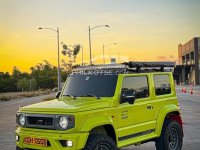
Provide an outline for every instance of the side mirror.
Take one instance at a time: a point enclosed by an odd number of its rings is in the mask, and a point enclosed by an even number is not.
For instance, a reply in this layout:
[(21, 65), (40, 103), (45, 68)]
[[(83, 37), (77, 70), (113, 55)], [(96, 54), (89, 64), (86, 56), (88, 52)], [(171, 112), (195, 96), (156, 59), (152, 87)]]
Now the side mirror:
[(61, 91), (58, 91), (56, 94), (56, 98), (59, 98), (61, 93)]
[(135, 91), (132, 89), (126, 89), (128, 90), (123, 90), (122, 93), (122, 100), (121, 101), (122, 103), (127, 102), (130, 104), (134, 104), (135, 100)]

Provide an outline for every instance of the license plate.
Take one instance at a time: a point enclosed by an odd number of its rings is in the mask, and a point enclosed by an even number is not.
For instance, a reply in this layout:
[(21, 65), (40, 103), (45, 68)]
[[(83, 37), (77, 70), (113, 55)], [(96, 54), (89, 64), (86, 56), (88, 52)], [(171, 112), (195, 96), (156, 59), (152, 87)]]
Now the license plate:
[(24, 139), (24, 143), (27, 144), (35, 145), (42, 146), (47, 146), (47, 139), (45, 138), (41, 138), (29, 137), (25, 137)]

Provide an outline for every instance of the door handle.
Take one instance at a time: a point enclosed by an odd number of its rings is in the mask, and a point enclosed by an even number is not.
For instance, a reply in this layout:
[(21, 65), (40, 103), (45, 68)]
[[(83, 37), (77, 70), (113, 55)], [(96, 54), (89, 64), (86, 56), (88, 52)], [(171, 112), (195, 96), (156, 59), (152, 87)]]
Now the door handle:
[(153, 106), (151, 105), (147, 105), (147, 109), (153, 109)]

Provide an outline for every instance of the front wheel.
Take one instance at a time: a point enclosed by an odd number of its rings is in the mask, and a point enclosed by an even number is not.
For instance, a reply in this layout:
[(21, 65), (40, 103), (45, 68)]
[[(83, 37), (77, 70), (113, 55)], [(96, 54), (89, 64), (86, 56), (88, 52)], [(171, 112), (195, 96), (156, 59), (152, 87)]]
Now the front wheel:
[(117, 150), (117, 148), (115, 142), (114, 143), (113, 139), (106, 135), (94, 134), (93, 134), (89, 136), (88, 140), (84, 149), (85, 150)]
[(178, 122), (176, 121), (170, 120), (166, 119), (168, 120), (165, 120), (162, 130), (161, 135), (155, 142), (156, 142), (156, 149), (159, 150), (181, 150), (183, 142), (183, 137), (182, 128)]

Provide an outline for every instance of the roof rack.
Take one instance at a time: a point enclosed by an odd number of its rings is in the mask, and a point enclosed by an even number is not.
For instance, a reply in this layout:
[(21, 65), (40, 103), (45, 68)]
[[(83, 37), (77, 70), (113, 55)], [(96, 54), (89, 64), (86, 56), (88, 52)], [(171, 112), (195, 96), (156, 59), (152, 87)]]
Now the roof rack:
[(78, 66), (80, 67), (73, 68), (72, 72), (76, 72), (87, 71), (93, 71), (102, 70), (106, 71), (104, 70), (108, 71), (107, 70), (111, 71), (126, 72), (126, 71), (128, 67), (127, 65), (123, 64), (107, 64), (105, 65), (98, 65), (82, 66)]
[(163, 72), (166, 71), (172, 71), (172, 70), (175, 66), (175, 62), (135, 62), (132, 61), (128, 62), (122, 63), (128, 66), (129, 70), (129, 71), (135, 69), (136, 72), (141, 72), (152, 71), (156, 71), (154, 72), (159, 71)]
[(128, 65), (129, 68), (140, 67), (175, 67), (175, 63), (173, 62), (135, 62), (132, 61), (128, 62), (122, 63)]
[(73, 69), (73, 72), (88, 71), (104, 70), (108, 70), (117, 71), (115, 70), (126, 73), (135, 72), (139, 73), (146, 72), (167, 72), (172, 71), (175, 66), (175, 62), (137, 62), (129, 61), (131, 62), (126, 62), (119, 64), (113, 64), (99, 65), (83, 66), (77, 67)]

